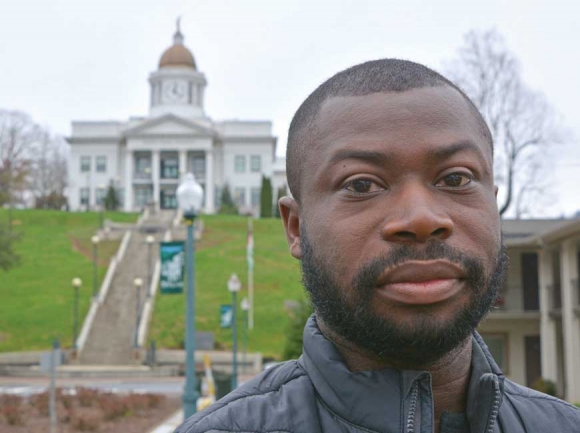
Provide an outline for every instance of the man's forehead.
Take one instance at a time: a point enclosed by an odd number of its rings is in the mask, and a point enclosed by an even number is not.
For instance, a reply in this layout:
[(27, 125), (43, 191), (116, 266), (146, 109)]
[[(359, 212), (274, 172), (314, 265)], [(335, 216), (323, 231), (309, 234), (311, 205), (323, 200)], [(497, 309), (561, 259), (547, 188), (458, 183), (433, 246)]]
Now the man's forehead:
[(370, 133), (378, 132), (394, 139), (411, 139), (421, 133), (435, 136), (440, 132), (456, 134), (457, 139), (469, 138), (487, 148), (482, 150), (490, 154), (488, 145), (481, 131), (481, 124), (474, 110), (458, 91), (448, 85), (413, 89), (403, 92), (374, 93), (360, 96), (335, 96), (327, 99), (322, 105), (316, 120), (313, 147), (318, 147), (317, 151), (329, 151), (329, 146), (335, 143)]

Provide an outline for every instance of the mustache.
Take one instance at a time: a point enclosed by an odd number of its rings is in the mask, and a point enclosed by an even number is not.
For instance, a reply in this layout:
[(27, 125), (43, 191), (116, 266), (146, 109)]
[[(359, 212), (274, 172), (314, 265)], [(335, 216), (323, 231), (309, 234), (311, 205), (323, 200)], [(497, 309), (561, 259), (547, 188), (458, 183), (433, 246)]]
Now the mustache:
[(419, 248), (413, 245), (393, 245), (388, 253), (381, 257), (374, 259), (369, 263), (361, 267), (355, 276), (351, 286), (356, 287), (369, 289), (375, 287), (377, 281), (386, 270), (403, 264), (409, 261), (445, 260), (454, 264), (462, 269), (465, 273), (468, 284), (476, 286), (483, 282), (484, 278), (484, 267), (480, 260), (466, 253), (439, 240), (432, 240), (425, 247)]

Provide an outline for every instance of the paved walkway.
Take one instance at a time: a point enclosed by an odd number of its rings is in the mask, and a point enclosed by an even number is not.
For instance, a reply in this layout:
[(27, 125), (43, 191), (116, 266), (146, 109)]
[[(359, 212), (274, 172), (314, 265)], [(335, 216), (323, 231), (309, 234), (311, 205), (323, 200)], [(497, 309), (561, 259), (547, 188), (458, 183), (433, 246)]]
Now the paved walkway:
[[(118, 266), (108, 293), (104, 303), (100, 306), (86, 343), (80, 357), (80, 363), (87, 365), (127, 365), (135, 362), (134, 355), (138, 296), (133, 282), (135, 278), (140, 278), (144, 281), (139, 296), (142, 308), (148, 284), (148, 249), (145, 239), (150, 234), (155, 237), (156, 242), (161, 241), (165, 229), (169, 227), (174, 216), (173, 212), (160, 212), (149, 217), (140, 228), (134, 230), (124, 257)], [(148, 227), (152, 229), (156, 227), (162, 229), (155, 233), (146, 233)], [(154, 252), (157, 253), (157, 245), (153, 245)]]

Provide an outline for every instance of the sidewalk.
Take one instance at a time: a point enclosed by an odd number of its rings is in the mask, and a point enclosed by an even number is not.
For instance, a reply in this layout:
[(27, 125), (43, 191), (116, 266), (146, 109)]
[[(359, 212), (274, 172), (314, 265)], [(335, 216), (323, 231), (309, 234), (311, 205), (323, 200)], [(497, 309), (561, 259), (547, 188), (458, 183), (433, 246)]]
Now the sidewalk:
[(180, 409), (162, 423), (150, 431), (149, 433), (173, 433), (178, 426), (183, 422), (183, 413), (182, 409)]

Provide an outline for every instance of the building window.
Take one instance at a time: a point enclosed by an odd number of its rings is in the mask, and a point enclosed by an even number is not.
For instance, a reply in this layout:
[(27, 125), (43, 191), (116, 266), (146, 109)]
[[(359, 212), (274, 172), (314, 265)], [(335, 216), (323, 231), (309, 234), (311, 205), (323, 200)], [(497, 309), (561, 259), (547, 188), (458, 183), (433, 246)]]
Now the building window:
[(89, 156), (81, 156), (80, 161), (80, 171), (83, 172), (90, 172), (91, 166), (91, 157)]
[(90, 192), (89, 188), (85, 187), (81, 188), (80, 189), (80, 204), (86, 206), (90, 205), (89, 204), (90, 196)]
[(97, 156), (96, 159), (96, 172), (105, 173), (107, 170), (107, 160), (106, 156)]
[(246, 189), (243, 187), (236, 187), (234, 191), (234, 202), (235, 202), (237, 206), (245, 206), (246, 202)]
[(259, 155), (252, 155), (250, 161), (250, 168), (252, 172), (260, 172), (261, 170), (261, 156)]
[(509, 374), (508, 343), (508, 335), (503, 333), (480, 333), (485, 342), (491, 354), (500, 368), (505, 374)]
[(105, 198), (106, 192), (106, 188), (96, 188), (95, 191), (95, 196), (96, 204), (99, 205), (103, 205)]
[(177, 201), (176, 190), (174, 189), (161, 189), (160, 194), (160, 205), (161, 209), (176, 209), (178, 205)]
[(177, 179), (179, 176), (179, 162), (177, 157), (166, 157), (161, 160), (161, 179)]
[(242, 173), (246, 171), (246, 157), (243, 155), (236, 155), (235, 158), (235, 172), (240, 173)]
[(151, 157), (149, 153), (135, 153), (135, 179), (151, 179)]
[(197, 180), (201, 180), (205, 179), (206, 171), (206, 163), (204, 155), (194, 155), (191, 160), (191, 167), (194, 174)]
[(259, 207), (260, 205), (261, 192), (261, 188), (259, 187), (252, 187), (251, 190), (251, 203), (252, 207)]
[(145, 188), (135, 188), (135, 206), (138, 208), (142, 208), (144, 207), (151, 201), (152, 197), (152, 188), (148, 187), (143, 187)]

